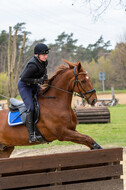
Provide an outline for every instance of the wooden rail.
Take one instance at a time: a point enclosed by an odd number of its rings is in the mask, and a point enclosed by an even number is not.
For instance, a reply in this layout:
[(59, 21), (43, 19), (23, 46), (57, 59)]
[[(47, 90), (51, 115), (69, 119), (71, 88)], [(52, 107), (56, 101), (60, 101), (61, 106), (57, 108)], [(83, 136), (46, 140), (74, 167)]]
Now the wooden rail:
[(74, 110), (77, 116), (77, 119), (79, 124), (82, 123), (109, 123), (110, 121), (110, 113), (108, 107), (92, 107), (90, 108), (76, 109)]
[(120, 165), (120, 161), (122, 161), (122, 148), (113, 148), (109, 149), (97, 150), (76, 152), (53, 154), (40, 156), (24, 157), (20, 158), (0, 159), (0, 190), (11, 189), (15, 190), (21, 189), (38, 190), (42, 189), (43, 190), (123, 190), (123, 180), (119, 178), (123, 174), (122, 169), (122, 165)]

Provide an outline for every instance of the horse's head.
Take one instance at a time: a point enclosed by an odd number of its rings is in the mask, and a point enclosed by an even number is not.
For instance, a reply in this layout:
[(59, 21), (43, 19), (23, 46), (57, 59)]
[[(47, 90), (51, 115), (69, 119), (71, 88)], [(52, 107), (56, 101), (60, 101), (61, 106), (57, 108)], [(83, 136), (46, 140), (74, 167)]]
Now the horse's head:
[(86, 99), (86, 100), (89, 104), (94, 105), (96, 103), (97, 99), (96, 92), (87, 73), (83, 68), (80, 62), (73, 63), (75, 64), (69, 62), (66, 60), (64, 60), (69, 66), (72, 70), (73, 69), (74, 76), (72, 81), (73, 83), (73, 91), (77, 92), (81, 97)]

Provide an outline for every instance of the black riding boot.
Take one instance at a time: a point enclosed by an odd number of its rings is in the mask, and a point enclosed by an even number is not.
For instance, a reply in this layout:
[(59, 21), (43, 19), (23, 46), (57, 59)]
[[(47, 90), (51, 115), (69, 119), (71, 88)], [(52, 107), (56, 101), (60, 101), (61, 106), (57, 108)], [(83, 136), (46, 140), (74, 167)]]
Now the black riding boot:
[(36, 136), (34, 131), (34, 127), (33, 114), (30, 110), (27, 111), (26, 120), (26, 126), (29, 133), (29, 143), (35, 142), (39, 142), (41, 138), (41, 136)]

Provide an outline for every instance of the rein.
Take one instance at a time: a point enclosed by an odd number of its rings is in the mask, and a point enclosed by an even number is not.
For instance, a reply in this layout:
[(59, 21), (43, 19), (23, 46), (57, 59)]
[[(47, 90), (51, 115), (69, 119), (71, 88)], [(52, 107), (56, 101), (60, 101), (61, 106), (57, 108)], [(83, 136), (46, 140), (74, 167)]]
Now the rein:
[[(96, 90), (94, 88), (88, 91), (85, 91), (85, 90), (78, 79), (78, 75), (80, 75), (76, 73), (76, 70), (77, 66), (75, 66), (73, 70), (74, 76), (75, 74), (75, 79), (73, 88), (72, 92), (66, 90), (53, 86), (49, 84), (48, 83), (48, 88), (42, 93), (41, 94), (43, 97), (48, 98), (55, 98), (57, 97), (45, 96), (44, 95), (48, 90), (50, 87), (53, 88), (54, 88), (63, 92), (68, 93), (72, 95), (74, 94), (74, 89), (76, 84), (77, 85), (80, 95), (75, 95), (81, 97), (81, 98), (85, 98), (87, 101), (88, 102), (90, 98), (93, 94), (94, 92), (95, 94)], [(80, 84), (80, 86), (84, 92), (83, 95), (80, 90), (79, 86)], [(85, 95), (88, 94), (91, 93), (91, 95), (87, 98), (86, 99)]]
[(68, 91), (54, 86), (50, 85), (48, 85), (48, 86), (56, 89), (70, 94), (73, 95), (73, 92)]

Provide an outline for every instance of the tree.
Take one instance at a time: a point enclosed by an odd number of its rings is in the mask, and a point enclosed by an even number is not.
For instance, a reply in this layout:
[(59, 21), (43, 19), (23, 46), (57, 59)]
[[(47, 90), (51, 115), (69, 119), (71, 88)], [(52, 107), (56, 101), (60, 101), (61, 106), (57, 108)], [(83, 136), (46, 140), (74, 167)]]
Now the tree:
[[(17, 82), (19, 77), (21, 62), (22, 57), (25, 44), (26, 39), (26, 35), (24, 32), (24, 39), (23, 37), (22, 47), (21, 45), (19, 53), (17, 56), (17, 35), (18, 29), (15, 29), (15, 33), (13, 37), (12, 35), (12, 29), (13, 28), (9, 27), (9, 33), (8, 50), (8, 96), (11, 97), (16, 97), (17, 93)], [(13, 41), (12, 39), (13, 38)]]
[(58, 46), (58, 44), (49, 44), (49, 48), (51, 49), (49, 54), (48, 57), (49, 64), (48, 65), (48, 73), (51, 75), (54, 73), (55, 69), (61, 62), (61, 56)]
[(90, 56), (90, 58), (95, 60), (97, 63), (98, 58), (101, 56), (102, 56), (107, 54), (111, 51), (106, 49), (110, 46), (110, 41), (104, 42), (103, 38), (101, 35), (100, 38), (93, 44), (89, 44), (87, 48), (87, 52), (89, 52)]
[[(110, 56), (109, 57), (101, 56), (100, 58), (99, 56), (98, 63), (98, 67), (97, 69), (98, 73), (98, 77), (100, 72), (104, 72), (105, 74), (105, 88), (107, 89), (111, 89), (112, 86), (116, 87), (115, 80), (114, 81), (115, 77), (115, 70), (113, 64), (111, 63)], [(100, 83), (101, 86), (101, 81), (99, 81)]]
[(76, 51), (75, 58), (76, 56), (79, 60), (86, 61), (89, 63), (92, 61), (93, 58), (97, 63), (98, 58), (102, 56), (106, 56), (105, 57), (109, 55), (110, 51), (109, 49), (108, 51), (108, 47), (112, 46), (110, 45), (110, 41), (104, 42), (104, 40), (102, 36), (100, 36), (100, 38), (93, 44), (89, 44), (85, 49), (82, 45), (76, 48), (77, 49)]
[(74, 59), (78, 61), (78, 60), (81, 61), (88, 61), (89, 57), (88, 58), (89, 54), (86, 52), (86, 48), (85, 48), (81, 45), (76, 48), (76, 52), (74, 57), (76, 57)]
[(50, 53), (49, 54), (48, 60), (50, 64), (48, 66), (48, 70), (50, 73), (54, 72), (56, 67), (60, 64), (62, 63), (63, 65), (62, 61), (62, 58), (69, 59), (70, 61), (74, 61), (75, 56), (74, 56), (76, 52), (77, 47), (76, 44), (78, 40), (77, 39), (73, 39), (73, 33), (69, 34), (67, 34), (64, 32), (63, 32), (59, 35), (58, 35), (57, 39), (55, 39), (56, 44), (49, 44), (49, 46), (51, 49)]
[(73, 33), (69, 34), (67, 34), (64, 32), (60, 34), (55, 41), (56, 43), (57, 48), (58, 46), (59, 51), (62, 56), (63, 57), (70, 58), (72, 59), (74, 54), (76, 51), (77, 46), (74, 44), (76, 44), (78, 40), (76, 38), (74, 41), (73, 37)]
[(113, 52), (111, 59), (111, 61), (114, 67), (115, 73), (115, 75), (116, 87), (120, 89), (125, 88), (126, 88), (126, 43), (118, 43), (116, 46), (115, 50)]
[(2, 30), (0, 34), (0, 72), (3, 72), (1, 71), (5, 72), (6, 71), (7, 63), (6, 65), (7, 59), (7, 48), (8, 40), (7, 42), (8, 36), (8, 35), (6, 31), (4, 30)]

